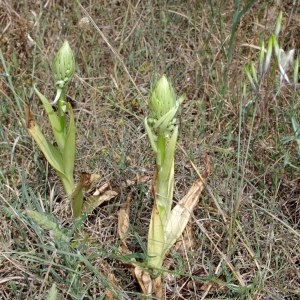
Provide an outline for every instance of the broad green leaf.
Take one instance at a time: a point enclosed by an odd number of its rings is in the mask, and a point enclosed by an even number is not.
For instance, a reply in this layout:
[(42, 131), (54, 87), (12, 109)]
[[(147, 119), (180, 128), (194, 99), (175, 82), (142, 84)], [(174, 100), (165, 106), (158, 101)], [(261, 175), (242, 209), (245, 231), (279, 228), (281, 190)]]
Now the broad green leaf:
[(62, 157), (60, 153), (52, 144), (48, 142), (33, 119), (32, 120), (30, 111), (27, 111), (27, 118), (26, 123), (27, 129), (30, 134), (34, 139), (43, 153), (47, 160), (54, 169), (62, 174), (64, 174), (63, 162)]
[(55, 140), (61, 152), (63, 151), (65, 143), (65, 128), (63, 128), (59, 118), (54, 110), (52, 106), (44, 95), (35, 87), (34, 86), (35, 91), (40, 99), (49, 118), (49, 120), (51, 124), (52, 129)]
[(63, 158), (65, 174), (70, 182), (73, 182), (73, 177), (75, 158), (75, 124), (73, 111), (71, 106), (69, 102), (68, 105), (68, 109), (70, 116), (70, 122), (69, 127), (66, 138), (65, 139), (63, 153), (62, 152)]

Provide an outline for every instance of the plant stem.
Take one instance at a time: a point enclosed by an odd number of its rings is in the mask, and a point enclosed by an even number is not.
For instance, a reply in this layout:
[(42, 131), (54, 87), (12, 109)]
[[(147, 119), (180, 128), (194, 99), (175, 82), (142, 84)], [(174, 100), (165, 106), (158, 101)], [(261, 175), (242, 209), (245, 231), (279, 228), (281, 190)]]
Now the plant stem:
[(67, 133), (66, 124), (66, 117), (65, 113), (66, 107), (66, 95), (65, 88), (62, 88), (61, 94), (57, 104), (58, 104), (58, 114), (62, 130), (64, 131), (64, 135), (65, 137)]
[(159, 133), (157, 139), (157, 154), (156, 161), (158, 172), (159, 172), (163, 164), (165, 157), (165, 152), (166, 138), (164, 133)]

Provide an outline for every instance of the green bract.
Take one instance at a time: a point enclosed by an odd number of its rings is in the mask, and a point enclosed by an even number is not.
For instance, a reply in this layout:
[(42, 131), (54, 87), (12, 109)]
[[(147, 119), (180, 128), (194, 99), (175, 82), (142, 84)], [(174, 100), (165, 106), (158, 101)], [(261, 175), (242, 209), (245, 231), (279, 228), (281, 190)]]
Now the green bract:
[(52, 63), (52, 71), (54, 75), (56, 87), (61, 89), (62, 88), (69, 82), (74, 74), (75, 70), (75, 60), (73, 52), (69, 45), (68, 41), (65, 41), (64, 43), (55, 56)]
[[(147, 132), (150, 142), (154, 152), (158, 154), (157, 159), (157, 163), (160, 165), (162, 162), (159, 160), (164, 157), (162, 148), (164, 148), (163, 144), (169, 140), (176, 130), (174, 130), (176, 126), (175, 124), (176, 122), (175, 116), (181, 103), (182, 103), (185, 97), (181, 96), (177, 101), (176, 99), (176, 95), (171, 83), (167, 79), (164, 75), (158, 80), (151, 92), (149, 103), (149, 107), (151, 111), (150, 116), (145, 118), (145, 128)], [(175, 144), (176, 142), (177, 136), (170, 140), (175, 140)], [(158, 151), (158, 144), (161, 149), (162, 150)]]
[(149, 102), (149, 106), (152, 114), (152, 117), (156, 118), (160, 118), (161, 117), (171, 110), (172, 108), (176, 106), (176, 95), (173, 86), (168, 82), (167, 77), (163, 75), (158, 81), (152, 90)]

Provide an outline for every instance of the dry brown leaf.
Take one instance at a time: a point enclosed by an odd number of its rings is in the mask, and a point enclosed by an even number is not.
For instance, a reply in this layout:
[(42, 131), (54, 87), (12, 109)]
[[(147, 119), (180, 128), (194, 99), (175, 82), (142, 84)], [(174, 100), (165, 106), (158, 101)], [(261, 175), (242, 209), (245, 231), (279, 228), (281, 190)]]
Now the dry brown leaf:
[[(87, 200), (83, 203), (83, 212), (88, 214), (90, 213), (96, 208), (105, 202), (109, 201), (118, 195), (121, 191), (121, 190), (137, 184), (139, 184), (148, 181), (150, 177), (145, 175), (137, 175), (136, 177), (132, 179), (128, 179), (120, 184), (118, 185), (113, 185), (109, 182), (106, 182), (96, 189), (94, 191), (90, 196), (87, 196)], [(99, 178), (96, 178), (92, 181), (94, 181)]]
[(166, 225), (165, 234), (166, 244), (165, 249), (165, 253), (167, 253), (181, 235), (187, 224), (195, 207), (199, 200), (200, 195), (205, 185), (205, 181), (201, 178), (194, 182), (194, 183), (187, 193), (172, 210), (168, 221)]
[(136, 266), (134, 270), (135, 276), (137, 279), (142, 290), (145, 295), (151, 295), (152, 293), (152, 280), (149, 273), (140, 267), (138, 266)]
[(147, 175), (138, 175), (134, 178), (132, 179), (128, 179), (124, 182), (126, 183), (121, 184), (121, 187), (127, 187), (143, 183), (147, 182), (151, 177)]
[[(110, 287), (111, 287), (115, 289), (119, 289), (117, 281), (114, 275), (115, 274), (110, 273), (109, 275), (108, 273), (108, 279)], [(117, 300), (116, 295), (115, 297), (114, 293), (111, 291), (112, 290), (107, 288), (105, 291), (105, 299), (108, 300)]]
[(84, 203), (83, 206), (83, 213), (87, 213), (88, 214), (92, 212), (92, 211), (103, 203), (108, 201), (112, 199), (118, 195), (118, 192), (112, 190), (108, 190), (103, 193), (104, 194), (98, 195), (93, 195), (89, 197), (88, 198)]
[(193, 250), (196, 244), (195, 235), (191, 220), (190, 220), (187, 225), (183, 233), (181, 238), (179, 238), (175, 244), (175, 251), (181, 253), (182, 255), (187, 252), (185, 251)]
[(122, 206), (118, 213), (118, 233), (123, 245), (127, 248), (126, 243), (126, 238), (129, 227), (129, 220), (130, 206), (132, 197), (132, 193), (129, 193), (126, 201)]
[(152, 291), (155, 295), (157, 299), (164, 299), (163, 290), (163, 285), (162, 278), (163, 277), (160, 276), (156, 277), (156, 278), (152, 280), (152, 287), (153, 291)]

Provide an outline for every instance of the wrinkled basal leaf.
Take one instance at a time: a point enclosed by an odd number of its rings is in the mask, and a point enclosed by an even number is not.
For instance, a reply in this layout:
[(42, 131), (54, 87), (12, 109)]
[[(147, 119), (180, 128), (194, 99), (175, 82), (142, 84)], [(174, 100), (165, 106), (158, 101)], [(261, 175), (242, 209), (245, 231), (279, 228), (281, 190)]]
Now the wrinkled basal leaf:
[(64, 234), (59, 228), (57, 224), (51, 220), (50, 219), (47, 215), (37, 212), (38, 211), (27, 210), (27, 215), (36, 223), (43, 229), (51, 232), (55, 241), (62, 241), (67, 242), (69, 241), (69, 237)]
[(104, 183), (103, 185), (96, 189), (94, 193), (90, 196), (88, 196), (86, 201), (83, 204), (83, 212), (88, 214), (92, 212), (92, 211), (103, 203), (108, 201), (112, 199), (117, 196), (120, 192), (121, 190), (133, 185), (142, 183), (148, 181), (150, 177), (145, 175), (141, 175), (143, 176), (136, 176), (136, 177), (132, 179), (128, 179), (122, 182), (117, 186), (111, 187), (111, 184), (108, 182)]
[(163, 296), (163, 284), (162, 277), (161, 275), (153, 279), (152, 280), (152, 286), (153, 292), (155, 295), (157, 300), (158, 299), (164, 299)]

